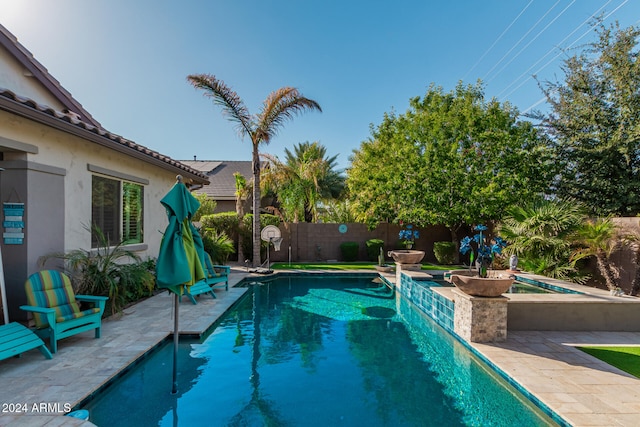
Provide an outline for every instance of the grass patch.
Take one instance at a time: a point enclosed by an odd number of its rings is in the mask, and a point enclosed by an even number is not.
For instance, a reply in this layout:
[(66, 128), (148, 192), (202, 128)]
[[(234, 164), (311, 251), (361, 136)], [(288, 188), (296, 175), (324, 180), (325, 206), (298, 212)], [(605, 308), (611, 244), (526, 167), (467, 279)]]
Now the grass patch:
[[(285, 270), (375, 270), (377, 263), (367, 262), (347, 262), (325, 263), (292, 263), (290, 264), (282, 262), (284, 263), (273, 263), (271, 268)], [(460, 268), (456, 266), (442, 266), (427, 264), (422, 264), (422, 270), (447, 270)]]
[(640, 346), (629, 347), (613, 346), (615, 347), (593, 346), (589, 346), (587, 347), (576, 347), (579, 349), (613, 366), (638, 378), (640, 378)]

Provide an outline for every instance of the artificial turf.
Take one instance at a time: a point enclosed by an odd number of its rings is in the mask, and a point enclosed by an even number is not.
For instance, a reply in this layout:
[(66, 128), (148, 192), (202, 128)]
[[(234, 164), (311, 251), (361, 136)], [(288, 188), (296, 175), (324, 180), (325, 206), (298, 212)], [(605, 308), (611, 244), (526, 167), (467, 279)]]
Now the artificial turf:
[[(320, 269), (325, 270), (375, 270), (376, 263), (368, 262), (358, 262), (342, 263), (338, 262), (332, 263), (286, 263), (275, 263), (270, 266), (274, 269), (291, 270), (316, 270)], [(427, 264), (422, 264), (422, 270), (448, 270), (458, 268), (460, 268), (455, 266), (442, 266)]]
[(581, 350), (601, 360), (638, 378), (640, 378), (640, 346), (629, 347), (617, 346), (589, 346), (587, 347), (577, 347)]

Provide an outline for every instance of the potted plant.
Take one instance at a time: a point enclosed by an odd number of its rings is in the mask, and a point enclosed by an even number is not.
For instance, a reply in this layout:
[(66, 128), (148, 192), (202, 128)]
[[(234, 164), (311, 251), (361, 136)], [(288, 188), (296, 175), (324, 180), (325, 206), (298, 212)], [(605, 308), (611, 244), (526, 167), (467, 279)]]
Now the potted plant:
[(413, 250), (412, 248), (415, 242), (415, 240), (419, 238), (419, 231), (414, 228), (412, 224), (408, 224), (405, 228), (401, 229), (399, 233), (399, 238), (406, 249), (389, 251), (388, 255), (394, 259), (397, 263), (404, 264), (419, 264), (425, 254), (425, 251)]
[[(493, 239), (488, 239), (484, 233), (488, 228), (483, 225), (478, 225), (473, 229), (478, 232), (472, 237), (467, 236), (461, 242), (460, 251), (463, 255), (470, 252), (470, 264), (469, 271), (452, 271), (450, 277), (450, 281), (454, 284), (462, 291), (472, 296), (493, 297), (497, 297), (508, 290), (514, 281), (514, 276), (502, 277), (489, 277), (488, 271), (492, 264), (495, 255), (501, 253), (502, 249), (506, 246), (506, 242), (496, 235)], [(474, 259), (477, 270), (473, 273), (471, 269), (474, 263)], [(473, 247), (475, 243), (475, 251)]]

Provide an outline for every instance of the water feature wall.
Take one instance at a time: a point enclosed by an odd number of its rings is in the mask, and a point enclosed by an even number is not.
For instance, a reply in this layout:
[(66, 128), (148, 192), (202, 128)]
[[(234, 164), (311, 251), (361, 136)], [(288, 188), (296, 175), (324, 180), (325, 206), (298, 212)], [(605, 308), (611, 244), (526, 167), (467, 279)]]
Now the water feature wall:
[(435, 321), (439, 325), (449, 332), (454, 332), (454, 302), (435, 292), (430, 288), (441, 286), (431, 280), (417, 280), (407, 274), (399, 274), (398, 289), (401, 295), (418, 307), (422, 311)]
[(403, 272), (400, 265), (397, 265), (396, 281), (400, 294), (411, 302), (446, 330), (469, 342), (499, 342), (507, 339), (507, 307), (508, 299), (504, 297), (491, 298), (470, 296), (456, 289), (452, 290), (454, 301), (433, 290), (442, 287), (437, 283), (429, 280), (430, 275), (420, 272)]

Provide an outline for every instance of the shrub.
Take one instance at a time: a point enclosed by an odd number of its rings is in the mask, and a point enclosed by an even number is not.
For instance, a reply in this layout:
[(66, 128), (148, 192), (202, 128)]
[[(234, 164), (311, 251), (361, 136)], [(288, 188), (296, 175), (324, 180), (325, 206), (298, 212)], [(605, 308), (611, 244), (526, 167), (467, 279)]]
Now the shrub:
[(340, 244), (341, 253), (342, 253), (343, 260), (349, 262), (358, 260), (359, 244), (356, 242), (344, 242)]
[(124, 305), (152, 296), (155, 285), (155, 276), (156, 264), (155, 259), (150, 258), (146, 261), (123, 265), (120, 270), (120, 274), (119, 281), (120, 285), (124, 287)]
[(230, 254), (235, 252), (234, 242), (224, 233), (213, 229), (206, 229), (201, 233), (205, 251), (211, 256), (212, 260), (215, 264), (226, 264)]
[(236, 212), (222, 212), (224, 213), (219, 213), (207, 215), (203, 215), (200, 220), (201, 225), (203, 229), (213, 229), (219, 232), (223, 232), (228, 236), (232, 238), (237, 236), (238, 222), (238, 218)]
[(456, 247), (455, 243), (448, 241), (443, 241), (439, 242), (434, 242), (433, 251), (438, 263), (446, 265), (449, 264), (453, 264), (455, 261), (455, 255)]
[(380, 251), (384, 244), (384, 241), (380, 239), (371, 239), (366, 241), (366, 246), (367, 256), (369, 261), (377, 261)]
[(149, 261), (144, 262), (133, 252), (126, 249), (122, 242), (112, 246), (107, 238), (99, 227), (93, 223), (92, 227), (87, 227), (98, 242), (97, 248), (89, 250), (79, 249), (73, 250), (66, 253), (55, 253), (44, 256), (40, 261), (43, 266), (49, 258), (61, 259), (65, 261), (66, 270), (72, 278), (76, 293), (103, 296), (109, 297), (105, 314), (114, 314), (121, 311), (127, 303), (137, 300), (136, 295), (152, 292), (155, 280), (153, 272), (149, 270), (149, 266), (156, 266)]
[[(220, 233), (224, 233), (233, 243), (234, 249), (231, 253), (236, 252), (237, 244), (242, 244), (244, 256), (249, 259), (252, 259), (252, 241), (253, 215), (249, 213), (244, 215), (242, 232), (239, 231), (239, 223), (237, 214), (234, 212), (224, 212), (215, 214), (202, 216), (200, 221), (203, 230), (214, 230)], [(261, 229), (268, 225), (280, 226), (281, 221), (278, 216), (267, 214), (261, 214), (260, 219)], [(261, 242), (265, 252), (266, 254), (266, 242)], [(237, 260), (242, 262), (245, 260)]]
[(209, 215), (213, 214), (217, 205), (216, 201), (210, 198), (206, 195), (208, 194), (195, 192), (191, 194), (200, 202), (200, 206), (192, 218), (192, 222), (199, 222), (202, 216)]

